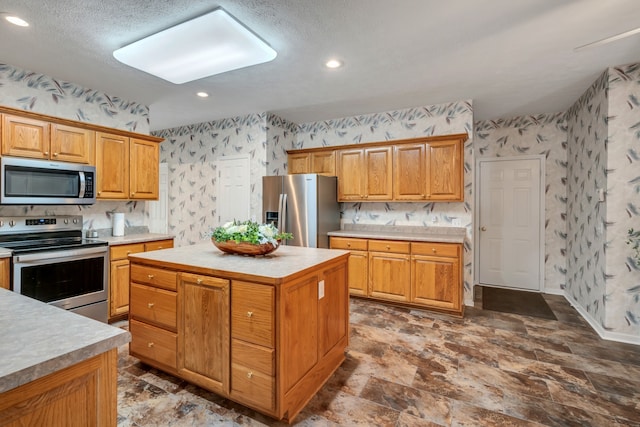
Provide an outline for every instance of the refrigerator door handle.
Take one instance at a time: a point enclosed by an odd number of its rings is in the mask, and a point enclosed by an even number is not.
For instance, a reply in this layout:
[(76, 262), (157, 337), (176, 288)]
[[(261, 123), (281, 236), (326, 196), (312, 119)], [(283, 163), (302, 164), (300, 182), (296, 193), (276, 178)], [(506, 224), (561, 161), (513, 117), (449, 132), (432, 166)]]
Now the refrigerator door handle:
[[(281, 212), (282, 214), (281, 219), (282, 217), (281, 223), (282, 227), (279, 232), (286, 232), (287, 222), (286, 223), (287, 213), (287, 194), (282, 194), (282, 205)], [(283, 243), (286, 244), (286, 240), (284, 240)]]
[(282, 222), (282, 206), (283, 196), (285, 196), (281, 193), (280, 195), (279, 193), (278, 210), (277, 223), (275, 224), (277, 228), (280, 232), (281, 228)]

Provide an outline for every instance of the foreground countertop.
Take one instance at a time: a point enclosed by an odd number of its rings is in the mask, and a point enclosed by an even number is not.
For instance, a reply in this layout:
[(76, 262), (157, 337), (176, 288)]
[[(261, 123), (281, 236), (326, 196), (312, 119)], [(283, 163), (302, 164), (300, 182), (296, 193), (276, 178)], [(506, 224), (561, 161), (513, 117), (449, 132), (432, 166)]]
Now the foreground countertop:
[(429, 242), (456, 243), (463, 243), (467, 230), (463, 227), (442, 227), (432, 226), (428, 227), (408, 226), (389, 226), (358, 224), (345, 224), (344, 229), (328, 232), (328, 236), (391, 240), (403, 240)]
[(0, 288), (0, 354), (2, 358), (0, 365), (0, 393), (7, 391), (88, 359), (124, 344), (130, 341), (130, 334), (126, 331), (88, 318)]
[(320, 264), (342, 257), (348, 257), (349, 251), (329, 249), (310, 248), (291, 246), (281, 246), (274, 252), (268, 255), (255, 257), (227, 254), (219, 250), (211, 242), (207, 243), (129, 255), (129, 259), (133, 261), (139, 260), (147, 264), (168, 266), (220, 277), (235, 278), (275, 284)]

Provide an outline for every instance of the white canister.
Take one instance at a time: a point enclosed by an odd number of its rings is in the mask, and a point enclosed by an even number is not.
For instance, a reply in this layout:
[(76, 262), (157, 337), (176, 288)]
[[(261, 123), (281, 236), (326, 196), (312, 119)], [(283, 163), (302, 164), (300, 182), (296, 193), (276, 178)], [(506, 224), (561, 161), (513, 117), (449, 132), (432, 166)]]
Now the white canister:
[(112, 213), (112, 235), (115, 236), (124, 236), (125, 221), (124, 217), (124, 213)]

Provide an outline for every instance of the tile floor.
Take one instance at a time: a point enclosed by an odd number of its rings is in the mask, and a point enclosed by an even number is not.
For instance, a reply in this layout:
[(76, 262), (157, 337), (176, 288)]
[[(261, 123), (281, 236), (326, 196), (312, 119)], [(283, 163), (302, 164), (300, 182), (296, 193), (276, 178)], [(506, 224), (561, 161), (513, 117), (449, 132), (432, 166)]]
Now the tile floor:
[[(463, 319), (422, 311), (399, 308), (355, 299), (351, 299), (351, 340), (345, 362), (295, 420), (294, 425), (311, 426), (640, 426), (640, 346), (602, 341), (562, 296), (544, 295), (559, 321), (487, 311), (468, 307)], [(118, 426), (278, 426), (283, 424), (143, 364), (128, 355), (126, 346), (120, 349), (118, 392)]]

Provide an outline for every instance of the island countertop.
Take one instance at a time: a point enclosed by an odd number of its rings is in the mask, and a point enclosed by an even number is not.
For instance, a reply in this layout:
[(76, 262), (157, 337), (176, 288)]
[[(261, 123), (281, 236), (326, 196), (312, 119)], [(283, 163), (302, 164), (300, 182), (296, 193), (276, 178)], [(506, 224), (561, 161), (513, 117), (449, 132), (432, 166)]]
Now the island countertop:
[(281, 245), (277, 250), (266, 256), (244, 256), (223, 253), (209, 242), (195, 245), (128, 255), (130, 260), (150, 265), (165, 266), (205, 274), (232, 279), (250, 280), (263, 283), (277, 284), (294, 276), (302, 274), (320, 264), (330, 261), (348, 257), (349, 251), (331, 249), (311, 248)]
[(64, 310), (7, 290), (0, 289), (0, 352), (2, 359), (0, 366), (0, 393), (10, 390), (93, 357), (131, 341), (129, 332)]

